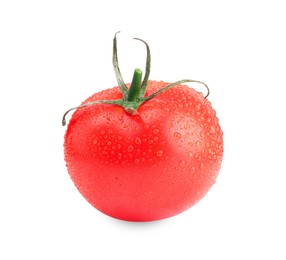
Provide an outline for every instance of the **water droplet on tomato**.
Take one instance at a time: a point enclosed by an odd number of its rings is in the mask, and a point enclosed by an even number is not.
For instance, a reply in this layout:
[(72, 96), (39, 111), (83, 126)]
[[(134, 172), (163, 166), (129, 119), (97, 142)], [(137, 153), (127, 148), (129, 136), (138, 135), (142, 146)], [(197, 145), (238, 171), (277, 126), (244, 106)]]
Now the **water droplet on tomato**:
[(128, 152), (130, 152), (135, 148), (131, 145), (129, 145), (127, 149)]
[(153, 132), (155, 134), (159, 133), (159, 129), (154, 129)]
[(181, 138), (181, 134), (179, 132), (175, 132), (174, 134), (174, 138), (177, 140), (179, 140)]
[(185, 129), (189, 129), (190, 127), (190, 125), (186, 123), (184, 126)]
[(139, 164), (140, 160), (139, 159), (135, 159), (134, 163), (135, 161), (135, 164)]
[(142, 142), (140, 137), (137, 137), (135, 140), (136, 145), (137, 144), (141, 144)]
[(186, 163), (186, 161), (185, 160), (181, 160), (179, 163), (179, 166), (183, 167)]
[(158, 150), (156, 154), (157, 154), (158, 157), (161, 157), (163, 155), (163, 151), (162, 150)]
[(191, 167), (190, 171), (193, 172), (195, 172), (196, 168), (194, 167), (195, 166)]
[(123, 166), (127, 164), (127, 162), (125, 161), (121, 161), (121, 165)]
[(195, 153), (194, 157), (197, 158), (200, 156), (198, 152), (196, 153)]
[(117, 155), (118, 159), (121, 159), (122, 157), (122, 153), (118, 153)]

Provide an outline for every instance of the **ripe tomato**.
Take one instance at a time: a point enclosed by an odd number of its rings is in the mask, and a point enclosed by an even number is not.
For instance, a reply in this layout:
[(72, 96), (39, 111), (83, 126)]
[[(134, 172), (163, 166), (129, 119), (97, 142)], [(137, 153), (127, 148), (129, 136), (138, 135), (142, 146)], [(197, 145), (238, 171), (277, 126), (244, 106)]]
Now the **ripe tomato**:
[[(188, 209), (202, 198), (215, 182), (222, 162), (223, 146), (222, 132), (215, 112), (210, 103), (202, 94), (183, 84), (179, 84), (144, 102), (136, 109), (136, 113), (129, 113), (126, 107), (115, 104), (97, 102), (103, 100), (123, 100), (124, 96), (120, 87), (116, 87), (102, 91), (91, 96), (73, 114), (66, 131), (64, 146), (66, 163), (70, 176), (78, 190), (89, 203), (102, 212), (114, 218), (131, 221), (148, 221), (157, 220), (173, 216)], [(167, 87), (168, 83), (148, 80), (146, 87), (145, 98)], [(127, 84), (128, 89), (132, 88)]]

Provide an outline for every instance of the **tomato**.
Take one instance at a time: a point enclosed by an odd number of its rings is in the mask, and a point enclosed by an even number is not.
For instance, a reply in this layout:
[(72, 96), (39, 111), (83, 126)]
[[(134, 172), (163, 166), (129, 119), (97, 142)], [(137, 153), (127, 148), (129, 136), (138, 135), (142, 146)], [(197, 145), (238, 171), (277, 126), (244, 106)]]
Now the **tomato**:
[[(177, 84), (161, 92), (159, 91), (171, 85), (162, 81), (155, 81), (147, 80), (144, 97), (152, 97), (130, 112), (130, 104), (121, 105), (117, 102), (108, 103), (112, 100), (124, 100), (124, 95), (120, 86), (108, 89), (95, 94), (83, 102), (72, 115), (65, 134), (64, 149), (66, 164), (70, 176), (78, 190), (88, 202), (100, 211), (114, 218), (130, 221), (152, 221), (170, 217), (178, 214), (188, 209), (202, 199), (215, 182), (221, 166), (223, 151), (223, 135), (215, 111), (203, 94), (184, 84)], [(125, 86), (130, 90), (130, 84)]]

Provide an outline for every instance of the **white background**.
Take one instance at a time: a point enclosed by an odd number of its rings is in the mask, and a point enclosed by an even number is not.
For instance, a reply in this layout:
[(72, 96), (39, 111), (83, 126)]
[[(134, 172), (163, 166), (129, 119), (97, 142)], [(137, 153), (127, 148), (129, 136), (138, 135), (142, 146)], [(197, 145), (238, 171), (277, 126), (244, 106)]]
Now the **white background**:
[[(0, 259), (209, 259), (286, 259), (285, 188), (286, 165), (285, 88), (286, 51), (285, 28), (286, 23), (284, 1), (182, 1), (108, 1), (66, 1), (62, 0), (32, 1), (1, 0), (0, 7), (0, 191)], [(69, 178), (63, 158), (63, 136), (66, 129), (60, 125), (62, 114), (69, 108), (77, 105), (93, 93), (117, 85), (111, 61), (113, 34), (119, 30), (123, 32), (118, 36), (119, 60), (125, 81), (130, 82), (134, 67), (145, 67), (145, 46), (131, 38), (136, 36), (145, 40), (151, 45), (152, 67), (150, 79), (169, 81), (189, 78), (203, 81), (209, 85), (211, 92), (209, 99), (217, 112), (224, 133), (225, 151), (223, 165), (217, 182), (205, 198), (192, 208), (180, 215), (163, 221), (148, 223), (131, 223), (114, 220), (97, 211), (82, 198)], [(202, 86), (191, 85), (203, 92)]]

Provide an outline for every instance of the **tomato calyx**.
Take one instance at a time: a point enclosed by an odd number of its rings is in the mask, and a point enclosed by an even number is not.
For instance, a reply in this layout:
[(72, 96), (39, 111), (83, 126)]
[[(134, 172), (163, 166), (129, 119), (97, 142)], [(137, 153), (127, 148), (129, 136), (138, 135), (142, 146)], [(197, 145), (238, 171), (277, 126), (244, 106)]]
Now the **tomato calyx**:
[(146, 92), (150, 73), (151, 61), (151, 57), (149, 45), (143, 40), (138, 38), (132, 38), (142, 42), (145, 44), (147, 52), (145, 74), (142, 82), (142, 70), (137, 67), (134, 71), (133, 78), (129, 89), (125, 84), (121, 74), (118, 62), (117, 47), (117, 34), (120, 32), (117, 32), (113, 39), (113, 59), (112, 59), (117, 81), (123, 97), (119, 100), (100, 100), (83, 104), (79, 106), (71, 108), (64, 113), (62, 120), (62, 125), (65, 126), (66, 124), (66, 115), (71, 111), (77, 109), (99, 104), (108, 104), (117, 105), (123, 107), (126, 112), (132, 115), (138, 114), (137, 109), (144, 103), (167, 90), (177, 85), (184, 83), (190, 82), (202, 84), (206, 87), (207, 93), (204, 98), (208, 97), (210, 92), (208, 86), (204, 83), (200, 81), (188, 79), (180, 80), (170, 84), (156, 92), (150, 95), (145, 97)]

